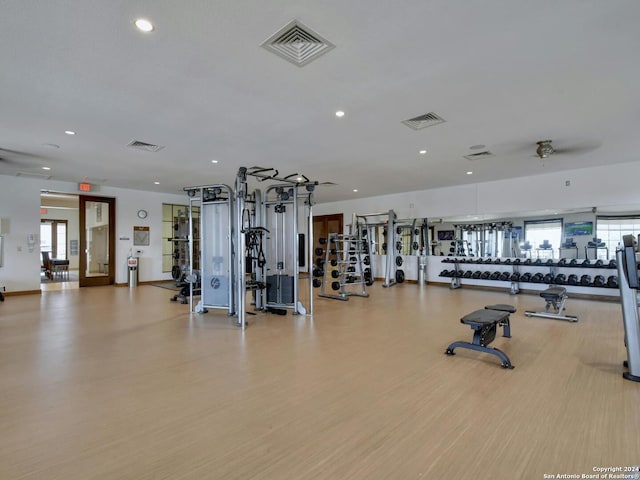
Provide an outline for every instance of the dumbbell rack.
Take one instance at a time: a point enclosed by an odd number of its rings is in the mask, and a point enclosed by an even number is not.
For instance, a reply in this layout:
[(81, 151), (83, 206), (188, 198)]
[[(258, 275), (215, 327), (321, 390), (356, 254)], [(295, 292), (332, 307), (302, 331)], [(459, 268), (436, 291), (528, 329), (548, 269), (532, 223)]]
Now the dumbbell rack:
[[(365, 271), (363, 267), (362, 248), (363, 243), (357, 236), (333, 233), (329, 233), (328, 244), (325, 250), (325, 257), (320, 296), (322, 297), (346, 301), (351, 296), (367, 297)], [(325, 288), (328, 284), (335, 293), (328, 293)], [(329, 266), (338, 267), (330, 270)], [(356, 287), (356, 289), (347, 289), (350, 287)]]

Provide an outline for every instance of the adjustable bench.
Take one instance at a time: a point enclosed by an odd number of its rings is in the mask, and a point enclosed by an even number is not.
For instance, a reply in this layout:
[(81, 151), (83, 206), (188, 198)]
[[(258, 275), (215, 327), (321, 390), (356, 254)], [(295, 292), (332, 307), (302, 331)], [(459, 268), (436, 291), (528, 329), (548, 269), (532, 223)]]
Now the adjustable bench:
[(537, 317), (563, 320), (571, 322), (578, 322), (578, 316), (564, 315), (563, 312), (565, 307), (565, 303), (568, 297), (566, 293), (566, 288), (562, 287), (551, 287), (540, 292), (540, 296), (545, 299), (546, 303), (545, 308), (543, 312), (539, 312), (525, 311), (525, 315), (529, 317)]
[(448, 355), (454, 355), (455, 348), (465, 348), (491, 354), (499, 357), (502, 363), (501, 366), (506, 369), (512, 369), (514, 368), (506, 354), (500, 350), (489, 345), (495, 338), (498, 325), (503, 327), (503, 337), (510, 338), (510, 324), (509, 319), (510, 313), (514, 313), (516, 310), (512, 305), (497, 304), (485, 306), (485, 309), (477, 310), (468, 314), (461, 318), (460, 322), (469, 325), (474, 332), (472, 342), (457, 341), (448, 346), (445, 353)]

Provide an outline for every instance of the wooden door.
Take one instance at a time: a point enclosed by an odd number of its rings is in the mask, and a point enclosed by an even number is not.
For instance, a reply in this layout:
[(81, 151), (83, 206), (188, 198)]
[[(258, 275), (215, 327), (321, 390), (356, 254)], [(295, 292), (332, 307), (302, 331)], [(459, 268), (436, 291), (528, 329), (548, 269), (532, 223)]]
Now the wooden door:
[(79, 224), (80, 239), (79, 274), (79, 287), (106, 285), (112, 285), (115, 280), (115, 199), (107, 197), (84, 196), (79, 197)]

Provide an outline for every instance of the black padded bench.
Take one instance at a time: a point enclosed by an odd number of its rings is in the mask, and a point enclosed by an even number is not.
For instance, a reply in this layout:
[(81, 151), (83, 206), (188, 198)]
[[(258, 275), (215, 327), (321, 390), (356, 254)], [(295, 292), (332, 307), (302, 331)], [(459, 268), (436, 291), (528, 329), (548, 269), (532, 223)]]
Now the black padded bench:
[(577, 322), (579, 317), (568, 315), (564, 315), (563, 312), (565, 307), (565, 303), (568, 297), (564, 287), (555, 286), (546, 289), (540, 292), (540, 296), (546, 301), (544, 312), (525, 311), (525, 315), (529, 317), (538, 317), (562, 320), (573, 322)]
[(498, 325), (503, 327), (503, 336), (509, 338), (510, 336), (510, 327), (509, 316), (517, 310), (512, 305), (497, 304), (485, 306), (485, 309), (477, 310), (468, 314), (461, 318), (460, 322), (469, 325), (473, 331), (473, 338), (472, 342), (457, 341), (449, 345), (445, 353), (449, 355), (454, 355), (455, 348), (465, 348), (491, 354), (499, 357), (502, 363), (501, 366), (506, 369), (512, 369), (514, 368), (506, 354), (500, 350), (489, 345), (495, 338)]

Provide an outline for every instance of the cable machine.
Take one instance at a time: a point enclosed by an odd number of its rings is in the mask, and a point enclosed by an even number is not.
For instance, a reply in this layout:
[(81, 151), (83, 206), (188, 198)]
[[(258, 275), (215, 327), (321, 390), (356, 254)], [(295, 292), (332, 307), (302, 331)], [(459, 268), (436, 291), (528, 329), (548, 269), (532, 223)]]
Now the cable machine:
[[(234, 286), (236, 278), (233, 243), (235, 217), (234, 216), (234, 193), (230, 186), (222, 184), (186, 188), (189, 196), (189, 251), (193, 251), (194, 232), (193, 217), (192, 213), (198, 204), (200, 208), (199, 223), (199, 230), (201, 237), (199, 258), (201, 286), (201, 300), (203, 308), (223, 309), (227, 310), (230, 316), (235, 315), (236, 311)], [(197, 273), (194, 268), (194, 261), (193, 256), (189, 254), (190, 304), (190, 310), (193, 310), (193, 281)]]
[(260, 182), (268, 180), (280, 182), (267, 188), (262, 199), (260, 214), (266, 234), (264, 239), (266, 296), (264, 300), (264, 309), (292, 309), (294, 314), (308, 313), (300, 301), (299, 281), (301, 272), (306, 271), (309, 282), (309, 314), (313, 313), (313, 288), (310, 272), (313, 261), (313, 192), (317, 183), (310, 180), (303, 175), (295, 174), (280, 178), (277, 169), (255, 167), (245, 171), (246, 175), (256, 177)]

